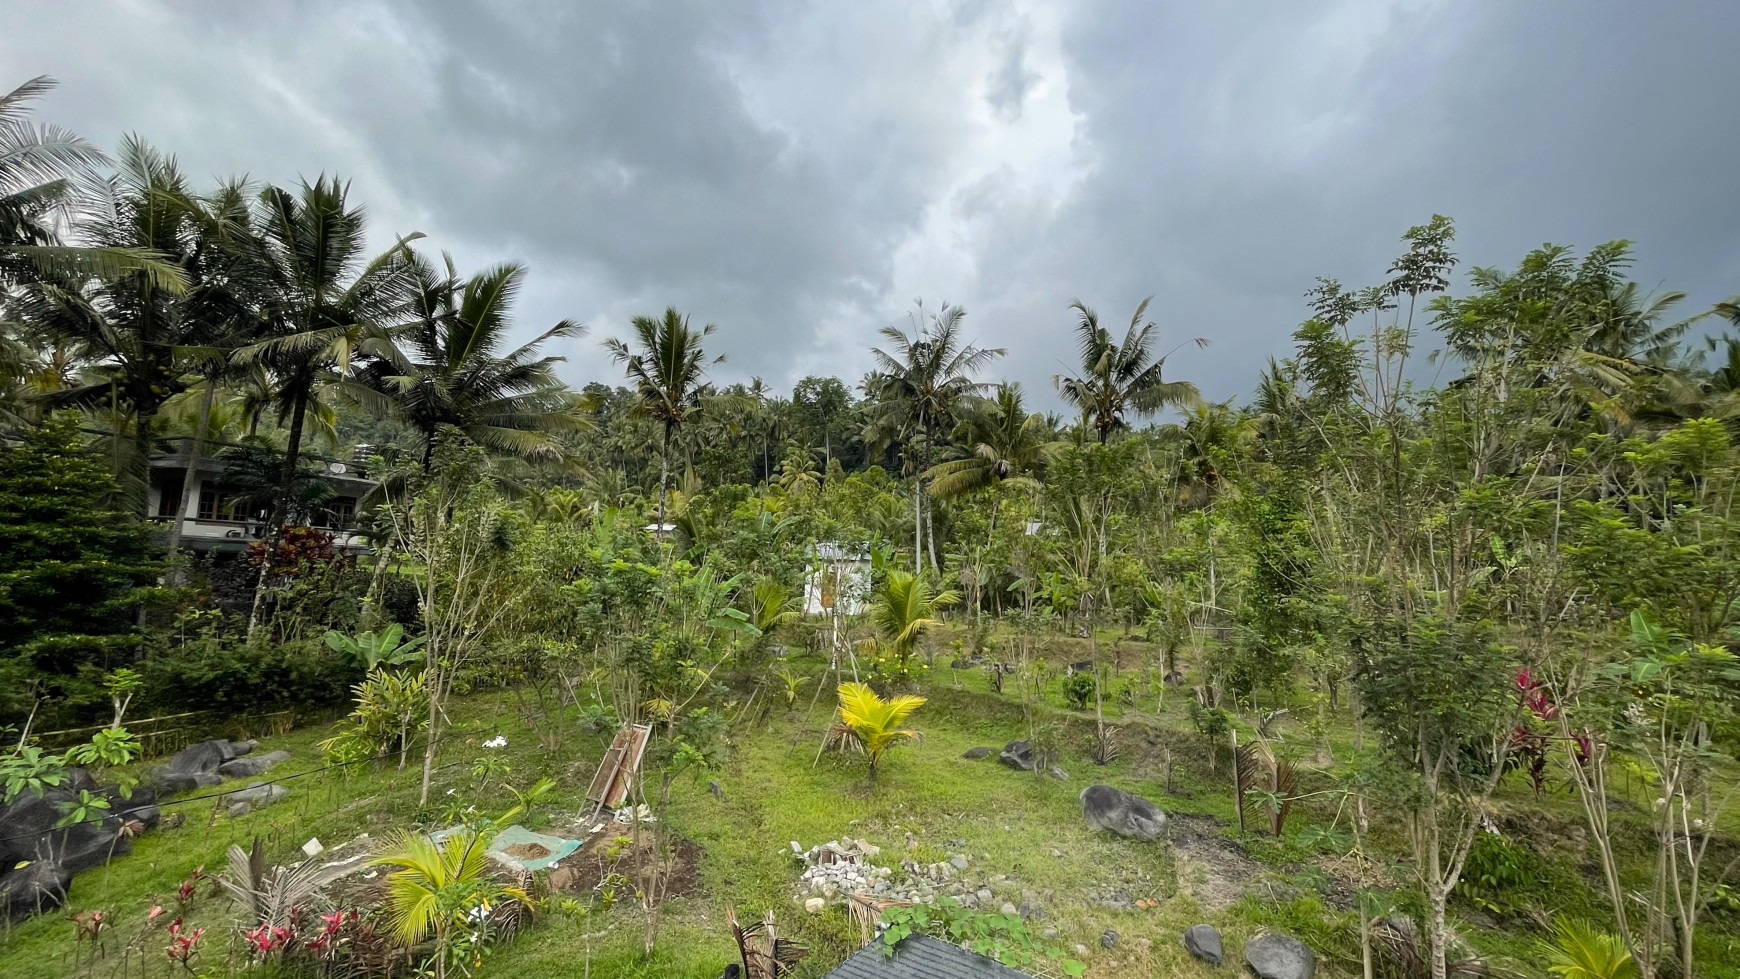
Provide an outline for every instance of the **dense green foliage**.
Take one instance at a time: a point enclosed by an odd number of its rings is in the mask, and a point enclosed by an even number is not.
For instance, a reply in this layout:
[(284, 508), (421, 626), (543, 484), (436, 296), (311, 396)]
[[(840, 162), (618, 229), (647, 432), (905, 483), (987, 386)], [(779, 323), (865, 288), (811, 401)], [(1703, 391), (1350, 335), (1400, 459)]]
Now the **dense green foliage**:
[(107, 704), (99, 679), (105, 671), (128, 662), (142, 637), (133, 612), (161, 568), (139, 523), (113, 508), (118, 494), (116, 482), (101, 460), (85, 452), (74, 418), (67, 415), (24, 433), (19, 443), (0, 449), (0, 634), (5, 636), (0, 667), (0, 711), (9, 716), (28, 715), (37, 700), (53, 699), (70, 707)]

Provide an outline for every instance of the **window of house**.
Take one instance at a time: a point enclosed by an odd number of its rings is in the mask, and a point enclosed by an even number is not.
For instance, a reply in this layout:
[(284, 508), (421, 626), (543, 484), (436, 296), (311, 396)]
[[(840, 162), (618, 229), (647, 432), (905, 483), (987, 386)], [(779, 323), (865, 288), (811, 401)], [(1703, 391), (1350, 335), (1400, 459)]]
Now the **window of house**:
[(333, 526), (339, 528), (346, 528), (351, 525), (355, 517), (357, 498), (347, 496), (341, 496), (334, 499), (331, 507)]
[(199, 498), (197, 518), (201, 520), (237, 520), (243, 518), (238, 512), (238, 500), (234, 493), (223, 492), (218, 489), (202, 485)]
[(166, 473), (160, 487), (160, 495), (157, 513), (158, 517), (174, 517), (179, 513), (183, 498), (184, 473)]

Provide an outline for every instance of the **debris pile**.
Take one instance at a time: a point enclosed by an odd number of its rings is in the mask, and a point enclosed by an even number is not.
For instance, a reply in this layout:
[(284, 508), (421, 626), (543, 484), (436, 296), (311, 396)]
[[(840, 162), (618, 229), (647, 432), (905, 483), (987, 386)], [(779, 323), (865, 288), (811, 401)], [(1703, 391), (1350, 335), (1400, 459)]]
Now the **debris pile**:
[[(967, 874), (972, 864), (967, 854), (957, 853), (942, 862), (924, 863), (910, 859), (901, 862), (897, 868), (877, 865), (870, 860), (880, 854), (880, 848), (866, 841), (845, 837), (804, 850), (797, 841), (790, 842), (790, 855), (805, 864), (794, 899), (814, 914), (830, 903), (844, 903), (849, 895), (857, 894), (894, 902), (933, 903), (943, 896), (956, 898), (963, 906), (1000, 909), (999, 899), (1025, 916), (1033, 915), (1042, 895), (1021, 889), (1019, 883), (1001, 873), (982, 881)], [(1012, 903), (1018, 896), (1021, 902), (1019, 909)]]
[(869, 861), (880, 853), (880, 848), (866, 841), (845, 837), (816, 846), (805, 852), (795, 840), (790, 844), (793, 855), (803, 860), (806, 866), (800, 877), (801, 892), (793, 896), (801, 903), (818, 898), (828, 901), (855, 893), (886, 893), (889, 889), (889, 879), (893, 872), (889, 867), (872, 865)]

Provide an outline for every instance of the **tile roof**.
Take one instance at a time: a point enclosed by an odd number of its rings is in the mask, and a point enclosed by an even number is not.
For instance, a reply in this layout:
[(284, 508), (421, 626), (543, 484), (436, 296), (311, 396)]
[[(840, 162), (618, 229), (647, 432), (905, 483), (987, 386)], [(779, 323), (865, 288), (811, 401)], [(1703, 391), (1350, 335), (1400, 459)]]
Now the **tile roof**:
[(880, 940), (865, 947), (827, 975), (826, 979), (1033, 979), (1030, 975), (1004, 966), (991, 959), (927, 936), (912, 934), (898, 944), (892, 957), (885, 955)]

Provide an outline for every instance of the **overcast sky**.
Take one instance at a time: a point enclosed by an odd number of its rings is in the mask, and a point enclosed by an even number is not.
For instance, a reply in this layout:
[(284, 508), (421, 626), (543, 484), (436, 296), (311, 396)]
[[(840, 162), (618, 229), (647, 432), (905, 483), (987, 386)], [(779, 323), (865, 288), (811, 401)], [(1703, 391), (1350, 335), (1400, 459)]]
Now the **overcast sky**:
[(570, 381), (617, 377), (597, 341), (670, 304), (718, 327), (722, 381), (759, 375), (782, 388), (808, 372), (860, 377), (878, 327), (904, 324), (913, 299), (964, 304), (975, 339), (1010, 351), (1000, 370), (1052, 404), (1051, 379), (1071, 352), (1069, 301), (1078, 297), (1121, 324), (1146, 294), (1168, 344), (1205, 335), (1209, 348), (1179, 350), (1167, 367), (1217, 399), (1248, 394), (1267, 354), (1285, 354), (1314, 276), (1377, 282), (1406, 227), (1441, 212), (1457, 220), (1463, 264), (1508, 265), (1545, 240), (1583, 248), (1616, 237), (1636, 241), (1639, 280), (1688, 292), (1687, 313), (1740, 291), (1740, 5), (1728, 0), (1525, 2), (1088, 2), (631, 2), (81, 2), (13, 0), (0, 7), (0, 89), (46, 73), (62, 82), (37, 113), (111, 149), (130, 130), (175, 153), (197, 177), (240, 174), (283, 184), (324, 172), (349, 178), (381, 241), (417, 229), (469, 269), (516, 259), (532, 269), (517, 325), (525, 335), (567, 316), (590, 324), (593, 334), (565, 349)]

